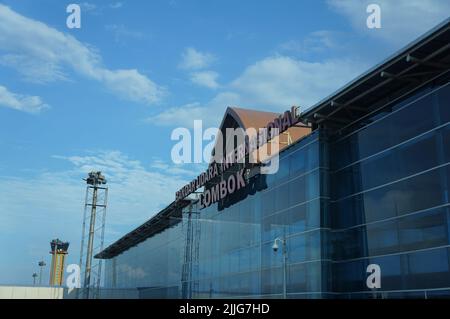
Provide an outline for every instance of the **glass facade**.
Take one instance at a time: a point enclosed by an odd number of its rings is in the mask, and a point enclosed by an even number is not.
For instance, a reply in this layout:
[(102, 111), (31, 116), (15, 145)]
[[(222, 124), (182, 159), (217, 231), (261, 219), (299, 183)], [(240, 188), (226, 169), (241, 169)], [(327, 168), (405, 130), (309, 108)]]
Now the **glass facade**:
[(184, 240), (182, 228), (182, 224), (180, 223), (168, 228), (120, 254), (114, 258), (106, 260), (105, 288), (123, 289), (136, 288), (138, 291), (138, 296), (142, 298), (178, 298), (181, 274), (181, 259), (183, 246), (179, 244)]
[[(280, 153), (280, 167), (277, 174), (252, 176), (246, 188), (224, 200), (200, 211), (195, 206), (186, 208), (179, 223), (153, 236), (117, 256), (107, 260), (106, 288), (138, 288), (142, 297), (201, 298), (283, 298), (283, 269), (287, 270), (286, 292), (288, 298), (413, 298), (450, 297), (450, 85), (443, 83), (429, 86), (393, 105), (388, 105), (369, 116), (337, 132), (322, 127)], [(366, 285), (368, 264), (378, 264), (381, 269), (381, 289), (372, 292)], [(272, 247), (276, 237), (286, 241), (287, 263), (284, 269), (282, 248), (275, 252)]]
[(279, 173), (275, 175), (259, 176), (253, 179), (237, 199), (233, 199), (227, 208), (219, 209), (218, 204), (202, 209), (196, 223), (200, 230), (199, 238), (194, 240), (199, 246), (199, 254), (190, 261), (193, 276), (184, 283), (188, 288), (186, 297), (218, 297), (281, 297), (283, 290), (283, 260), (281, 252), (275, 253), (272, 249), (274, 239), (278, 237), (286, 239), (288, 255), (288, 284), (287, 289), (289, 293), (301, 293), (320, 294), (322, 282), (321, 223), (321, 204), (322, 197), (320, 188), (323, 169), (320, 164), (319, 151), (319, 135), (315, 133), (294, 146), (281, 156)]
[(331, 196), (330, 205), (332, 230), (330, 240), (332, 267), (332, 291), (346, 298), (364, 298), (372, 295), (365, 282), (367, 264), (380, 264), (382, 276), (382, 288), (379, 297), (423, 297), (445, 295), (450, 296), (450, 241), (450, 210), (449, 203), (450, 179), (450, 84), (440, 86), (432, 86), (413, 95), (401, 103), (385, 109), (368, 119), (369, 123), (359, 128), (351, 127), (340, 136), (330, 137), (330, 164)]

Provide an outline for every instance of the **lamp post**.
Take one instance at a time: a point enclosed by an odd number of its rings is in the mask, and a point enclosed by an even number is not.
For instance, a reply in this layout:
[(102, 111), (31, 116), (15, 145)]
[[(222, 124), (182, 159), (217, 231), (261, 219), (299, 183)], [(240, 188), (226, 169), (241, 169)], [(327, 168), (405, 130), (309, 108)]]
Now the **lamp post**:
[(40, 262), (39, 260), (38, 266), (40, 267), (39, 278), (39, 286), (43, 285), (42, 284), (42, 271), (44, 266), (45, 268), (46, 264), (42, 259)]
[(37, 273), (33, 273), (32, 275), (33, 279), (33, 286), (35, 286), (36, 282), (36, 277), (38, 276)]
[(287, 255), (286, 240), (283, 236), (283, 238), (277, 237), (274, 241), (272, 248), (275, 252), (277, 252), (279, 247), (279, 243), (281, 243), (282, 248), (283, 260), (283, 299), (287, 299)]

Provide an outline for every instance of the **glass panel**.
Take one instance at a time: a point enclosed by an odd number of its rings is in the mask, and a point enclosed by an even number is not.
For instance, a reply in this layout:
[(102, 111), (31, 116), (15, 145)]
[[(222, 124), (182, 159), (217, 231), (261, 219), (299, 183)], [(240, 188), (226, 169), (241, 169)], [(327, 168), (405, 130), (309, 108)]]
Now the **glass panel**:
[(446, 203), (445, 194), (448, 190), (448, 187), (445, 176), (449, 174), (447, 167), (442, 167), (420, 175), (377, 189), (343, 200), (333, 204), (334, 212), (337, 216), (334, 220), (338, 227), (343, 226), (347, 227), (351, 226), (350, 222), (357, 223), (371, 222), (418, 211), (438, 206)]
[(369, 256), (387, 254), (395, 252), (398, 250), (398, 245), (399, 241), (398, 238), (397, 225), (396, 221), (390, 221), (388, 222), (378, 223), (367, 226), (367, 243), (368, 249), (367, 251)]
[(436, 210), (427, 212), (399, 219), (398, 223), (399, 235), (400, 241), (402, 245), (402, 250), (414, 250), (437, 246), (445, 245), (449, 244), (447, 229), (447, 217), (445, 209), (438, 209)]
[(319, 166), (318, 159), (319, 149), (318, 145), (320, 144), (317, 141), (307, 146), (302, 149), (296, 151), (291, 155), (289, 156), (290, 160), (290, 172), (291, 176), (300, 175), (298, 174), (303, 174)]
[(442, 131), (437, 131), (428, 134), (399, 147), (359, 163), (333, 174), (333, 186), (335, 191), (333, 198), (337, 199), (397, 180), (420, 172), (434, 167), (444, 163), (438, 156), (437, 148), (438, 144), (437, 135)]
[[(334, 159), (332, 163), (334, 169), (338, 169), (356, 161), (374, 154), (426, 132), (438, 125), (438, 119), (434, 117), (433, 106), (437, 94), (440, 111), (441, 123), (448, 121), (450, 117), (448, 103), (449, 85), (432, 94), (420, 97), (423, 91), (418, 93), (419, 99), (413, 97), (409, 99), (412, 103), (401, 109), (389, 115), (334, 144), (331, 149)], [(374, 116), (372, 120), (376, 120), (377, 116)]]
[(446, 85), (445, 87), (439, 90), (437, 94), (438, 96), (438, 100), (440, 112), (441, 122), (442, 124), (450, 121), (450, 85)]
[(405, 282), (405, 288), (408, 289), (434, 288), (449, 287), (450, 285), (450, 278), (448, 254), (447, 248), (428, 250), (407, 255), (408, 273)]

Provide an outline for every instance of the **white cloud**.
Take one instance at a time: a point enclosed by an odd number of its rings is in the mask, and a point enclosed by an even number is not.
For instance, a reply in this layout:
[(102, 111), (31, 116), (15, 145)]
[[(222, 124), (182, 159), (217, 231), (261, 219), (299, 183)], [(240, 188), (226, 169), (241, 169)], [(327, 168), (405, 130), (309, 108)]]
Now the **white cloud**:
[(193, 176), (198, 176), (198, 174), (202, 172), (206, 169), (206, 165), (202, 163), (192, 163), (170, 164), (166, 162), (159, 159), (154, 159), (150, 166), (150, 167), (159, 171), (167, 174), (174, 175), (185, 176), (190, 178)]
[[(369, 63), (351, 54), (341, 58), (329, 58), (314, 62), (301, 58), (295, 58), (281, 54), (267, 57), (249, 66), (233, 81), (227, 85), (221, 86), (226, 92), (221, 92), (211, 101), (204, 103), (197, 103), (171, 108), (150, 119), (159, 125), (175, 125), (192, 127), (193, 119), (203, 119), (208, 123), (219, 124), (224, 111), (227, 106), (239, 106), (271, 111), (280, 112), (292, 105), (299, 105), (307, 108), (324, 98), (370, 67)], [(377, 1), (382, 10), (382, 30), (371, 30), (366, 27), (366, 21), (367, 17), (366, 8), (368, 4), (374, 2), (367, 0), (360, 1), (328, 0), (330, 6), (350, 19), (353, 25), (363, 33), (378, 37), (399, 47), (414, 39), (446, 18), (450, 9), (450, 2), (443, 0), (403, 0), (393, 1), (383, 0)], [(282, 51), (295, 51), (302, 54), (323, 52), (332, 49), (340, 49), (345, 45), (342, 40), (344, 34), (323, 30), (312, 33), (300, 41), (290, 41), (283, 44), (278, 48)], [(367, 45), (372, 45), (369, 40)]]
[(156, 86), (151, 80), (134, 69), (120, 70), (113, 70), (103, 69), (98, 75), (102, 82), (106, 84), (106, 86), (116, 94), (128, 100), (136, 102), (143, 102), (147, 104), (151, 104), (159, 101), (165, 93), (165, 90)]
[(186, 48), (182, 54), (182, 59), (179, 65), (180, 68), (188, 70), (195, 70), (204, 69), (210, 66), (216, 59), (216, 57), (210, 53), (197, 51), (195, 48), (190, 47)]
[(329, 60), (321, 62), (309, 62), (302, 60), (284, 56), (275, 56), (266, 58), (246, 68), (242, 74), (235, 80), (231, 83), (231, 87), (235, 89), (240, 95), (244, 104), (251, 105), (257, 108), (267, 109), (275, 111), (281, 111), (293, 105), (298, 105), (308, 107), (317, 102), (343, 85), (364, 70), (364, 65), (355, 60), (347, 59), (343, 59)]
[(231, 92), (221, 92), (206, 104), (202, 104), (197, 102), (179, 106), (172, 107), (154, 116), (147, 118), (145, 122), (160, 126), (183, 127), (192, 128), (195, 120), (203, 120), (203, 128), (212, 127), (217, 127), (220, 125), (224, 111), (229, 106), (239, 106), (241, 99), (238, 94)]
[(97, 5), (96, 5), (92, 3), (86, 2), (82, 2), (84, 3), (80, 3), (80, 7), (82, 10), (83, 11), (89, 12), (93, 11), (97, 9)]
[[(450, 2), (446, 0), (379, 0), (375, 1), (369, 0), (354, 1), (338, 0), (327, 0), (330, 6), (347, 17), (351, 22), (354, 28), (365, 34), (383, 39), (398, 47), (402, 47), (444, 20), (449, 17), (450, 7)], [(365, 12), (367, 7), (370, 3), (375, 3), (381, 6), (381, 29), (368, 29), (366, 25), (366, 21), (369, 14)], [(368, 45), (372, 45), (369, 41)]]
[[(23, 273), (31, 273), (37, 270), (37, 261), (43, 257), (49, 266), (48, 251), (49, 241), (54, 238), (70, 241), (68, 263), (78, 263), (81, 232), (83, 193), (83, 186), (75, 180), (72, 182), (60, 174), (44, 173), (35, 178), (24, 178), (0, 176), (0, 218), (0, 259), (4, 261), (0, 273), (0, 283), (23, 284), (29, 283), (28, 278), (24, 278)], [(8, 238), (15, 237), (15, 245), (21, 249), (21, 255), (8, 252)], [(17, 267), (24, 268), (17, 271)]]
[(19, 94), (10, 92), (6, 87), (0, 85), (0, 107), (6, 107), (21, 111), (32, 113), (38, 113), (43, 110), (49, 108), (49, 105), (43, 102), (39, 96), (32, 96)]
[(24, 80), (28, 82), (41, 83), (45, 83), (57, 81), (59, 80), (64, 81), (68, 80), (67, 76), (63, 72), (61, 64), (55, 62), (50, 60), (43, 60), (39, 61), (31, 59), (29, 56), (21, 54), (6, 54), (0, 57), (0, 65), (16, 69), (22, 76)]
[(115, 41), (119, 43), (123, 43), (125, 38), (126, 39), (132, 39), (139, 40), (144, 38), (144, 34), (142, 32), (131, 30), (123, 25), (111, 24), (105, 26), (105, 29), (113, 34)]
[(150, 104), (159, 102), (166, 93), (166, 90), (155, 83), (146, 76), (133, 69), (125, 70), (111, 70), (102, 66), (100, 55), (91, 47), (80, 42), (72, 36), (52, 28), (41, 22), (27, 18), (13, 11), (4, 5), (0, 5), (0, 54), (3, 53), (0, 63), (17, 69), (26, 79), (36, 82), (46, 82), (64, 79), (68, 77), (64, 71), (69, 68), (76, 73), (87, 78), (98, 81), (119, 97), (138, 102)]
[(217, 89), (219, 86), (218, 82), (217, 84), (218, 73), (213, 71), (202, 71), (198, 72), (195, 72), (191, 74), (191, 81), (196, 84), (200, 86), (203, 86), (212, 89)]
[(108, 6), (112, 9), (118, 9), (122, 7), (123, 6), (123, 2), (114, 2), (116, 3), (112, 3)]
[[(0, 249), (0, 260), (8, 260), (9, 269), (1, 266), (0, 282), (25, 283), (29, 281), (23, 278), (23, 274), (9, 267), (16, 264), (26, 265), (26, 274), (35, 271), (35, 263), (43, 256), (48, 256), (48, 241), (57, 237), (70, 242), (68, 263), (78, 263), (80, 244), (84, 197), (86, 184), (82, 180), (90, 170), (101, 170), (107, 178), (109, 190), (105, 237), (105, 244), (108, 245), (147, 220), (175, 199), (175, 192), (186, 183), (195, 177), (196, 167), (189, 176), (190, 166), (179, 167), (175, 165), (163, 163), (160, 159), (147, 167), (137, 160), (131, 158), (119, 151), (100, 151), (71, 156), (53, 156), (54, 160), (67, 164), (68, 168), (60, 171), (36, 173), (26, 177), (0, 176)], [(6, 238), (18, 233), (23, 234), (15, 241), (20, 249), (20, 254), (15, 254), (8, 251)]]
[(192, 127), (194, 119), (202, 119), (207, 126), (219, 126), (226, 107), (231, 106), (236, 106), (277, 112), (281, 112), (293, 105), (299, 105), (303, 107), (309, 107), (333, 92), (365, 70), (367, 65), (355, 59), (338, 59), (319, 62), (310, 62), (285, 56), (272, 56), (261, 60), (249, 66), (233, 81), (225, 87), (226, 91), (218, 93), (213, 99), (204, 104), (196, 103), (170, 108), (147, 120), (156, 125)]
[(114, 10), (123, 7), (123, 2), (115, 2), (103, 5), (98, 5), (93, 3), (87, 2), (81, 2), (80, 5), (82, 12), (86, 12), (90, 14), (97, 15), (102, 15), (105, 10), (110, 9)]
[(314, 54), (326, 51), (331, 49), (335, 50), (343, 45), (340, 43), (342, 40), (343, 34), (339, 32), (326, 30), (319, 30), (311, 33), (301, 40), (292, 40), (285, 42), (280, 45), (278, 49), (282, 52), (290, 52), (303, 54), (307, 54), (309, 53)]
[[(171, 164), (167, 164), (159, 160), (151, 164), (149, 170), (140, 161), (131, 159), (120, 151), (100, 151), (88, 155), (68, 156), (54, 156), (54, 158), (68, 161), (73, 165), (73, 169), (65, 174), (73, 176), (84, 176), (92, 170), (100, 170), (107, 177), (109, 189), (109, 205), (108, 214), (109, 225), (113, 227), (127, 225), (134, 226), (143, 222), (150, 216), (156, 213), (175, 199), (175, 192), (188, 181), (195, 176), (195, 172), (189, 173), (188, 169), (175, 166)], [(80, 183), (75, 179), (71, 178), (74, 183)]]
[(148, 123), (159, 126), (189, 127), (193, 127), (193, 123), (194, 119), (201, 119), (205, 120), (205, 112), (206, 108), (199, 103), (190, 103), (184, 105), (170, 108), (160, 113), (155, 116), (150, 117), (145, 120)]
[[(192, 170), (187, 164), (182, 167), (172, 164), (168, 164), (160, 160), (153, 163), (147, 168), (138, 160), (134, 160), (119, 151), (101, 151), (81, 155), (69, 156), (53, 156), (53, 160), (62, 160), (71, 165), (69, 169), (61, 171), (40, 173), (35, 176), (26, 178), (5, 176), (0, 176), (0, 190), (4, 196), (0, 197), (0, 230), (8, 232), (18, 230), (23, 218), (32, 217), (34, 225), (29, 225), (40, 231), (45, 227), (45, 223), (55, 218), (61, 222), (66, 219), (69, 225), (61, 224), (61, 232), (66, 233), (66, 227), (76, 227), (77, 241), (79, 236), (78, 231), (82, 225), (78, 222), (82, 210), (85, 184), (82, 180), (91, 170), (101, 170), (107, 179), (109, 188), (109, 197), (107, 217), (107, 233), (123, 234), (125, 230), (129, 230), (141, 224), (175, 199), (175, 192), (193, 178), (198, 171), (198, 167)], [(75, 222), (70, 226), (70, 221)]]

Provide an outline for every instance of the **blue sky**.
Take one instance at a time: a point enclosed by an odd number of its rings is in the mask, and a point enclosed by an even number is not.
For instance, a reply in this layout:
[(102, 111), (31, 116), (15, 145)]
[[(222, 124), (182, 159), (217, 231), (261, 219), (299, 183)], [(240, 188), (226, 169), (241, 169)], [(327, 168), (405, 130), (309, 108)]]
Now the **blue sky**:
[[(175, 127), (191, 127), (194, 119), (203, 119), (206, 126), (218, 126), (226, 106), (238, 106), (280, 112), (294, 105), (309, 107), (448, 17), (450, 10), (450, 2), (443, 0), (314, 1), (310, 0), (256, 1), (188, 1), (97, 1), (23, 0), (0, 2), (0, 284), (30, 284), (39, 259), (43, 256), (49, 264), (49, 241), (56, 236), (70, 242), (68, 263), (78, 262), (84, 187), (81, 179), (92, 169), (102, 170), (109, 180), (110, 198), (105, 239), (109, 244), (146, 220), (174, 199), (175, 191), (202, 170), (202, 165), (176, 165), (171, 162), (170, 151), (174, 143), (169, 136)], [(382, 29), (366, 28), (366, 7), (370, 2), (381, 5)], [(68, 29), (66, 25), (66, 5), (77, 2), (81, 7), (81, 29)], [(48, 280), (48, 267), (43, 281)]]

